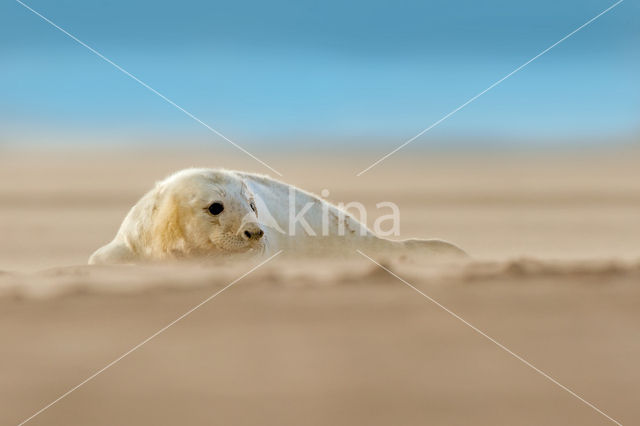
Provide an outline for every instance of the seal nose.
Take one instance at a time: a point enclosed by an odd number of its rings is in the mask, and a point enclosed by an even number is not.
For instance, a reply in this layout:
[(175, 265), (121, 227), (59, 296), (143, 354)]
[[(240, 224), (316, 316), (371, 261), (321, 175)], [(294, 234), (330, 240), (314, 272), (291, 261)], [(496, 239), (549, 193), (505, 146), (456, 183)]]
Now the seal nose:
[(248, 225), (247, 225), (242, 233), (245, 239), (250, 240), (258, 240), (262, 238), (264, 234), (264, 231), (258, 226), (254, 224), (250, 224)]

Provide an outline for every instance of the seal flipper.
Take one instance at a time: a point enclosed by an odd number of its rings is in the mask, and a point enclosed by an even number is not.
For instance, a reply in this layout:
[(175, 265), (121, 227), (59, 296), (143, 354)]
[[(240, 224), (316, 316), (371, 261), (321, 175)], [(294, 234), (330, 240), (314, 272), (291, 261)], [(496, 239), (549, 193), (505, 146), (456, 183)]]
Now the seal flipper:
[(88, 263), (91, 265), (108, 264), (122, 264), (133, 263), (136, 257), (129, 247), (127, 247), (123, 242), (114, 241), (100, 248), (93, 253), (89, 259)]
[(407, 249), (413, 252), (421, 251), (430, 256), (438, 258), (456, 259), (464, 258), (468, 258), (469, 256), (465, 251), (450, 243), (442, 240), (432, 239), (428, 240), (418, 239), (406, 239), (408, 240), (399, 241), (405, 249)]

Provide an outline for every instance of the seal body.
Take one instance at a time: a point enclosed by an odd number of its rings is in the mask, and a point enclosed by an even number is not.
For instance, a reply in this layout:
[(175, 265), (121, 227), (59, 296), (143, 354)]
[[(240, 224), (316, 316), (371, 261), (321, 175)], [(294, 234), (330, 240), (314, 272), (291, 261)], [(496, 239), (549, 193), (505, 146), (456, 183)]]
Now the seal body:
[(418, 250), (433, 257), (459, 256), (465, 253), (451, 244), (438, 240), (417, 240), (393, 241), (378, 237), (362, 223), (340, 208), (311, 193), (263, 175), (218, 169), (186, 169), (172, 175), (160, 182), (139, 200), (126, 216), (114, 240), (96, 251), (89, 259), (90, 264), (136, 263), (156, 260), (223, 256), (228, 255), (254, 255), (269, 256), (279, 251), (296, 254), (333, 254), (354, 253), (357, 248), (366, 252)]

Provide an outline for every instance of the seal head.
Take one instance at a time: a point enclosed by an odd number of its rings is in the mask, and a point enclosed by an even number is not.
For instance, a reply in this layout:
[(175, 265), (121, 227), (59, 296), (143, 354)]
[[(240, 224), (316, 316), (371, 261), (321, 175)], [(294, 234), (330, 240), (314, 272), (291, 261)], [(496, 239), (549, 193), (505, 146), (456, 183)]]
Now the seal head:
[(90, 263), (127, 263), (147, 259), (161, 259), (216, 255), (227, 253), (260, 252), (264, 250), (264, 233), (258, 222), (258, 213), (253, 194), (241, 177), (229, 171), (205, 169), (188, 169), (179, 172), (160, 182), (133, 207), (125, 219), (115, 239), (109, 244), (96, 251), (90, 258)]

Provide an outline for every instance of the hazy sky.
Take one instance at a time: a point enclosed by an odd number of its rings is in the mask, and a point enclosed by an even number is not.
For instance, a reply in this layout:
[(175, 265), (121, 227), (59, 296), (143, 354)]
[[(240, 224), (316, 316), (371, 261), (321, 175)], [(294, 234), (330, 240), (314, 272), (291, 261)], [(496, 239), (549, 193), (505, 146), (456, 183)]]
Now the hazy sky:
[[(26, 3), (207, 123), (248, 146), (275, 141), (338, 141), (394, 143), (409, 138), (614, 3), (607, 0), (553, 1), (227, 1), (61, 1), (27, 0)], [(637, 134), (640, 129), (640, 4), (631, 0), (626, 1), (425, 135), (420, 142), (439, 139), (544, 141)], [(18, 4), (9, 0), (0, 4), (0, 137), (5, 141), (16, 135), (35, 135), (45, 141), (67, 133), (113, 135), (162, 134), (185, 138), (207, 137), (207, 130)]]

